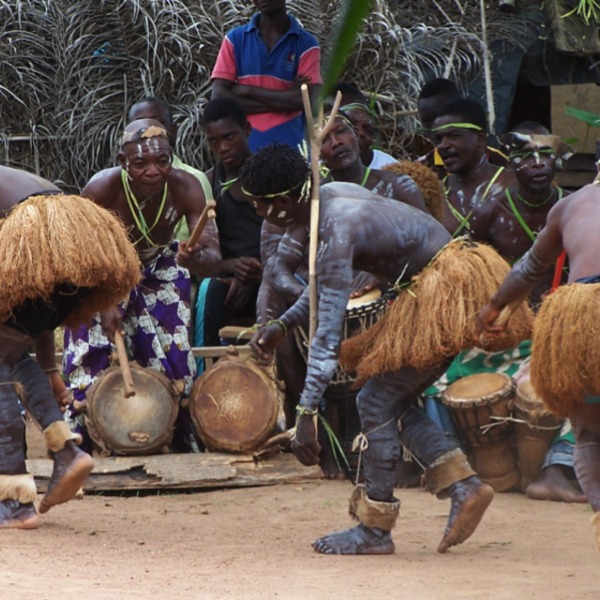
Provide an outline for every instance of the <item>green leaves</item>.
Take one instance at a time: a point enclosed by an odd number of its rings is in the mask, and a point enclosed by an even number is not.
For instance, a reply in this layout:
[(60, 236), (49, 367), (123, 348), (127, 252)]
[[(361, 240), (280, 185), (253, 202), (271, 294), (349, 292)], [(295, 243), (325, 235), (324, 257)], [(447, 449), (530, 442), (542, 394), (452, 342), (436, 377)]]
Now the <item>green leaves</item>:
[(321, 93), (321, 101), (330, 93), (345, 67), (346, 59), (354, 45), (365, 18), (369, 12), (372, 0), (345, 0), (341, 17), (334, 33), (333, 43), (326, 57), (323, 73), (323, 87)]
[(596, 114), (591, 112), (566, 106), (565, 109), (565, 114), (572, 116), (581, 121), (593, 127), (600, 127), (600, 114)]

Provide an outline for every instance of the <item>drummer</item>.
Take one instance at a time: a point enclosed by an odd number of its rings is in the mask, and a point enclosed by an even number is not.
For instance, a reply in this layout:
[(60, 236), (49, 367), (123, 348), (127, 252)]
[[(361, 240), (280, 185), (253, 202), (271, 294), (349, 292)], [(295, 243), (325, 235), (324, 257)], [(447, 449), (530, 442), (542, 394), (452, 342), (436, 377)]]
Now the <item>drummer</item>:
[[(19, 170), (0, 166), (0, 230), (0, 243), (4, 259), (0, 277), (7, 288), (0, 296), (0, 430), (0, 528), (36, 528), (41, 522), (33, 503), (36, 497), (36, 487), (32, 476), (27, 473), (24, 451), (24, 423), (15, 391), (19, 383), (24, 390), (19, 397), (42, 430), (45, 443), (53, 460), (53, 469), (46, 493), (39, 506), (40, 513), (73, 498), (93, 468), (92, 458), (76, 446), (82, 440), (71, 432), (63, 420), (59, 405), (66, 398), (66, 390), (57, 367), (54, 352), (54, 328), (82, 311), (81, 298), (84, 292), (91, 301), (90, 291), (65, 282), (65, 277), (79, 277), (76, 266), (70, 265), (67, 274), (57, 275), (55, 282), (49, 282), (56, 265), (67, 264), (73, 260), (73, 247), (77, 246), (76, 259), (88, 268), (94, 261), (97, 274), (102, 280), (96, 283), (102, 306), (114, 300), (114, 294), (120, 295), (127, 292), (137, 279), (137, 259), (131, 246), (128, 254), (122, 250), (128, 243), (124, 230), (106, 213), (104, 222), (98, 221), (95, 213), (86, 214), (86, 205), (94, 206), (82, 197), (74, 202), (63, 195), (55, 185), (35, 175)], [(40, 289), (39, 265), (32, 264), (40, 247), (22, 251), (28, 240), (47, 241), (51, 235), (57, 240), (67, 234), (71, 242), (58, 249), (48, 246), (48, 253), (40, 256), (48, 270), (45, 275), (47, 290)], [(101, 226), (107, 227), (107, 243), (100, 254), (89, 229), (97, 230)], [(23, 237), (22, 218), (18, 223), (20, 204), (31, 196), (37, 196), (28, 204), (26, 218), (31, 235)], [(76, 231), (60, 231), (65, 222), (73, 223), (68, 211), (78, 211), (77, 219), (80, 226)], [(106, 264), (96, 256), (113, 259), (118, 255), (118, 263), (111, 265), (112, 277), (106, 273)], [(43, 217), (47, 203), (52, 205), (52, 218)], [(131, 284), (126, 287), (117, 279), (124, 274)], [(121, 246), (115, 251), (116, 232), (120, 235)], [(34, 345), (38, 361), (30, 357), (29, 352)], [(14, 280), (12, 268), (19, 272), (19, 281)], [(83, 275), (90, 284), (90, 271)], [(9, 298), (22, 298), (11, 305)], [(20, 252), (11, 251), (14, 246), (21, 248)]]
[[(113, 350), (111, 340), (115, 330), (123, 332), (131, 357), (142, 366), (160, 370), (170, 381), (183, 381), (184, 396), (190, 393), (196, 368), (189, 340), (191, 321), (190, 303), (191, 287), (190, 268), (199, 277), (212, 275), (221, 258), (215, 228), (211, 220), (194, 247), (172, 240), (174, 230), (181, 217), (185, 216), (191, 232), (206, 205), (200, 181), (191, 174), (171, 167), (172, 151), (167, 131), (159, 122), (149, 119), (141, 119), (126, 125), (118, 158), (120, 165), (97, 173), (84, 188), (82, 193), (117, 215), (128, 228), (143, 266), (140, 283), (126, 301), (95, 317), (91, 325), (65, 331), (64, 371), (75, 401), (82, 402), (89, 387), (110, 364), (110, 356)], [(174, 437), (174, 449), (178, 451), (197, 451), (193, 428), (184, 411), (180, 411)], [(74, 401), (66, 411), (66, 420), (74, 431), (85, 435), (84, 421)]]
[(535, 389), (550, 410), (560, 417), (568, 416), (574, 430), (576, 443), (574, 454), (577, 478), (594, 512), (592, 520), (596, 544), (600, 547), (600, 382), (597, 366), (597, 324), (600, 318), (598, 295), (599, 288), (600, 258), (597, 225), (600, 215), (600, 184), (593, 183), (568, 196), (550, 210), (545, 228), (541, 231), (532, 247), (514, 267), (480, 314), (481, 328), (487, 335), (497, 334), (500, 328), (494, 326), (494, 322), (502, 309), (514, 301), (525, 298), (552, 267), (564, 248), (569, 262), (568, 285), (559, 287), (554, 293), (546, 297), (536, 318), (531, 369), (531, 380)]
[[(358, 526), (318, 539), (313, 546), (317, 552), (332, 554), (381, 554), (395, 552), (391, 534), (399, 512), (399, 502), (392, 496), (401, 441), (427, 468), (428, 488), (440, 498), (451, 497), (451, 512), (438, 552), (465, 541), (475, 530), (494, 494), (491, 488), (479, 480), (460, 451), (431, 420), (415, 408), (417, 393), (437, 378), (453, 355), (472, 339), (461, 324), (460, 312), (468, 316), (498, 279), (493, 270), (481, 271), (481, 256), (494, 263), (502, 261), (493, 250), (460, 241), (452, 243), (444, 227), (428, 215), (404, 203), (387, 200), (347, 183), (332, 183), (322, 187), (319, 229), (318, 277), (319, 301), (318, 328), (310, 349), (307, 376), (299, 406), (293, 449), (302, 464), (317, 464), (319, 452), (313, 417), (337, 365), (345, 310), (351, 293), (353, 268), (363, 269), (399, 290), (399, 296), (386, 315), (365, 333), (347, 341), (345, 367), (356, 370), (363, 386), (357, 400), (364, 439), (363, 452), (365, 487), (354, 490), (351, 509), (360, 521)], [(309, 226), (310, 169), (299, 153), (276, 143), (259, 151), (247, 161), (240, 175), (241, 185), (260, 215), (277, 226)], [(287, 332), (308, 318), (308, 289), (293, 306), (273, 322), (259, 329), (251, 343), (254, 351), (266, 361)], [(463, 285), (469, 289), (468, 294), (457, 281), (449, 281), (448, 268), (464, 273)], [(472, 281), (477, 280), (481, 298), (472, 298)], [(439, 346), (440, 335), (449, 336), (445, 352)], [(423, 282), (416, 293), (411, 289), (417, 276)], [(450, 284), (453, 293), (447, 295), (442, 288)], [(474, 334), (474, 317), (467, 321)], [(510, 331), (516, 338), (526, 332)]]

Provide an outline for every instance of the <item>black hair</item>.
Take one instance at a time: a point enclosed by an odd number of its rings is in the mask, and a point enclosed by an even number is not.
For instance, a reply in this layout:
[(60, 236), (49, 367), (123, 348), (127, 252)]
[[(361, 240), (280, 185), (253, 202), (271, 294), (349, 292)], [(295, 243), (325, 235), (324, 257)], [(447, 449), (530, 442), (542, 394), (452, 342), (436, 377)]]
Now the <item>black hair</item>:
[(447, 96), (453, 100), (461, 98), (461, 94), (456, 84), (450, 80), (445, 78), (437, 78), (428, 82), (421, 88), (418, 99), (424, 99), (442, 95)]
[(133, 103), (130, 107), (127, 114), (127, 122), (131, 121), (130, 115), (134, 107), (140, 104), (145, 103), (149, 103), (157, 105), (167, 118), (168, 122), (164, 124), (169, 128), (173, 126), (174, 122), (174, 118), (173, 111), (169, 103), (164, 100), (163, 99), (151, 96), (145, 96)]
[(286, 144), (276, 142), (262, 148), (248, 158), (244, 163), (239, 174), (239, 179), (244, 190), (257, 197), (262, 197), (292, 190), (300, 192), (300, 186), (309, 178), (310, 170), (308, 162), (297, 150)]
[(480, 103), (474, 100), (462, 98), (463, 99), (454, 100), (446, 104), (437, 114), (436, 119), (445, 116), (454, 116), (459, 117), (460, 122), (470, 123), (478, 126), (487, 132), (487, 119), (484, 109)]
[(344, 104), (348, 104), (352, 102), (358, 102), (363, 104), (368, 105), (368, 100), (366, 96), (361, 92), (357, 85), (351, 82), (341, 81), (336, 86), (334, 92), (338, 91), (342, 93), (342, 101)]
[(229, 118), (233, 120), (242, 127), (246, 124), (247, 119), (243, 109), (237, 100), (233, 98), (224, 97), (210, 100), (204, 108), (202, 119), (202, 125), (205, 127), (209, 123)]

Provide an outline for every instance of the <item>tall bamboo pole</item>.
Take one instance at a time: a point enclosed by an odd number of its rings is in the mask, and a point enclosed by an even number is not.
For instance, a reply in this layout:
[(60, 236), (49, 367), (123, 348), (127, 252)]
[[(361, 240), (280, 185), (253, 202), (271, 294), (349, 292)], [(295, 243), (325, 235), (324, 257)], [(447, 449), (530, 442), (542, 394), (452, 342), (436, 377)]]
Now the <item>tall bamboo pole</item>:
[(313, 339), (318, 324), (317, 313), (318, 304), (317, 297), (316, 266), (316, 258), (318, 246), (319, 206), (319, 190), (320, 182), (319, 161), (322, 142), (332, 127), (340, 105), (342, 96), (339, 90), (335, 98), (334, 105), (327, 123), (323, 125), (323, 104), (320, 105), (316, 124), (313, 118), (313, 113), (307, 85), (303, 84), (301, 88), (310, 144), (311, 182), (310, 229), (309, 258), (309, 289), (310, 309), (309, 342)]

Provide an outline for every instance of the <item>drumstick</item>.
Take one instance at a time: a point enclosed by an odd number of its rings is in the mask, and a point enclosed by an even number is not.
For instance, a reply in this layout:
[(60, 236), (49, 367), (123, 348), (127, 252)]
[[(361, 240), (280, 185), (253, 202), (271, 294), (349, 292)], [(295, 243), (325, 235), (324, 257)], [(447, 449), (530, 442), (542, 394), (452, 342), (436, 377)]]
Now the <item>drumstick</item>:
[[(515, 301), (510, 303), (503, 308), (498, 316), (492, 323), (489, 327), (501, 327), (505, 326), (512, 315), (519, 307), (523, 300), (522, 299)], [(480, 343), (485, 344), (485, 339), (486, 335), (485, 332), (482, 332), (479, 337)]]
[(216, 216), (215, 210), (216, 206), (216, 202), (213, 200), (208, 200), (204, 209), (189, 238), (187, 242), (187, 247), (193, 246), (198, 240), (209, 219), (214, 219)]
[(124, 380), (125, 390), (124, 396), (127, 398), (134, 396), (136, 392), (133, 379), (130, 368), (123, 337), (119, 331), (115, 331), (114, 337), (118, 358), (123, 379)]

